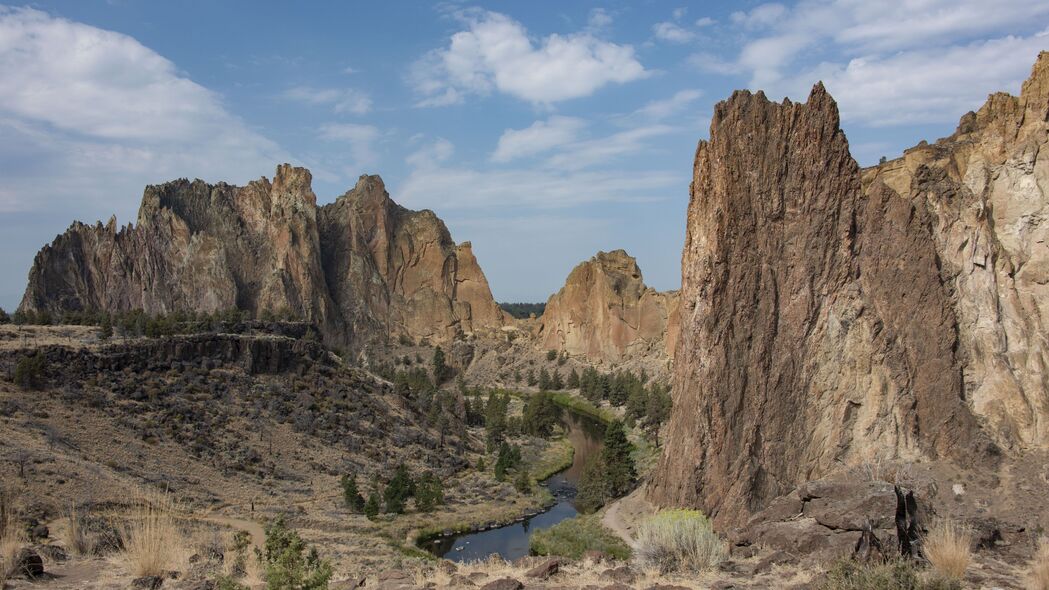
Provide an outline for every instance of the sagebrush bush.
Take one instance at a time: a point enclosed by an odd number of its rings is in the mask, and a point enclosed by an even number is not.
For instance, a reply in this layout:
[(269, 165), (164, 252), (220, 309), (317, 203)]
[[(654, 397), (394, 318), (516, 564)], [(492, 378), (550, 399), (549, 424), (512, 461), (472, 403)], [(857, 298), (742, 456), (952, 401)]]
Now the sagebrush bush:
[(726, 543), (717, 536), (710, 522), (701, 512), (693, 510), (665, 510), (648, 519), (639, 528), (634, 543), (634, 557), (640, 567), (646, 569), (657, 569), (664, 574), (672, 572), (698, 572), (713, 567), (722, 561), (727, 553)]
[(938, 519), (923, 539), (923, 549), (926, 557), (936, 572), (941, 576), (950, 580), (962, 580), (972, 559), (972, 533), (968, 528), (949, 519)]
[(1028, 577), (1028, 586), (1034, 590), (1049, 590), (1049, 537), (1045, 537), (1040, 540), (1039, 546), (1029, 566)]
[(845, 557), (833, 565), (819, 585), (820, 590), (957, 590), (961, 586), (955, 581), (948, 581), (941, 578), (924, 578), (919, 572), (914, 561), (901, 559), (882, 563), (861, 563)]
[(582, 515), (561, 522), (549, 528), (535, 531), (530, 538), (530, 549), (534, 554), (557, 556), (573, 559), (580, 559), (585, 552), (592, 550), (601, 551), (617, 559), (625, 560), (630, 558), (630, 548), (615, 533), (603, 526), (596, 515)]
[(92, 553), (93, 547), (85, 529), (83, 520), (75, 505), (71, 505), (67, 515), (67, 526), (63, 533), (62, 538), (66, 548), (71, 554), (79, 556), (88, 555)]

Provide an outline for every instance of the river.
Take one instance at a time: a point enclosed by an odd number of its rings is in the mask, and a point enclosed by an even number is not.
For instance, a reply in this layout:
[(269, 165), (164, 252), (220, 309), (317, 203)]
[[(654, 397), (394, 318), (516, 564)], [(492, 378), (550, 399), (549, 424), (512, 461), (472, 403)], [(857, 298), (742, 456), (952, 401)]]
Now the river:
[(446, 537), (440, 537), (424, 543), (424, 548), (436, 555), (458, 562), (482, 560), (494, 553), (510, 561), (529, 554), (529, 536), (533, 531), (549, 527), (578, 514), (574, 504), (577, 484), (587, 460), (601, 451), (604, 429), (604, 425), (596, 419), (567, 409), (562, 412), (562, 421), (574, 450), (573, 463), (569, 468), (539, 483), (549, 489), (557, 502), (548, 510), (519, 522), (483, 531)]

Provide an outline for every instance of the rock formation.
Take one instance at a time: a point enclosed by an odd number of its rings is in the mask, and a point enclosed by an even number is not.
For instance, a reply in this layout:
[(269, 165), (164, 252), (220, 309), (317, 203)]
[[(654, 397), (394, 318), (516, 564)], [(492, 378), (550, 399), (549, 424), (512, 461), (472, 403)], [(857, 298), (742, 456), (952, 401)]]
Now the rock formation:
[(602, 252), (575, 267), (569, 275), (563, 288), (549, 298), (538, 328), (538, 344), (542, 349), (564, 351), (572, 355), (581, 355), (592, 361), (618, 362), (632, 356), (672, 356), (672, 345), (676, 337), (677, 292), (659, 292), (645, 285), (635, 259), (621, 249), (610, 252)]
[(723, 526), (736, 525), (804, 482), (864, 461), (938, 459), (990, 469), (1003, 455), (1049, 444), (1046, 331), (1042, 318), (1049, 303), (1049, 249), (1047, 232), (1049, 53), (1042, 53), (1020, 96), (992, 95), (980, 112), (965, 114), (954, 136), (909, 150), (902, 158), (862, 172), (850, 155), (833, 99), (817, 84), (805, 104), (769, 102), (762, 93), (738, 92), (715, 108), (709, 141), (700, 142), (697, 150), (682, 265), (681, 331), (676, 354), (674, 406), (664, 453), (650, 493), (660, 503), (700, 506)]
[(430, 211), (410, 211), (393, 203), (378, 176), (362, 176), (356, 187), (329, 205), (317, 207), (309, 170), (281, 164), (272, 182), (264, 178), (242, 187), (183, 180), (146, 188), (136, 225), (118, 229), (114, 218), (105, 226), (76, 223), (37, 254), (21, 307), (22, 311), (143, 310), (152, 313), (241, 309), (255, 313), (287, 310), (317, 324), (328, 342), (351, 345), (386, 336), (445, 341), (476, 330), (500, 327), (504, 321), (468, 243), (456, 246), (444, 224)]

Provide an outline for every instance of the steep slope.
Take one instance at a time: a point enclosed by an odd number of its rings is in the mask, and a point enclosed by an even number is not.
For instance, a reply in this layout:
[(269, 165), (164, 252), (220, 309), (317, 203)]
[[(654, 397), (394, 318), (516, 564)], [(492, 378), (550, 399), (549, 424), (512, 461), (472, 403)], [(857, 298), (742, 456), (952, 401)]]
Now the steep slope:
[(952, 137), (908, 151), (903, 158), (862, 173), (850, 155), (834, 101), (819, 84), (804, 104), (770, 102), (760, 93), (738, 92), (715, 108), (709, 140), (698, 144), (682, 260), (681, 331), (676, 354), (674, 406), (665, 451), (650, 493), (658, 503), (701, 506), (725, 526), (735, 525), (802, 482), (866, 461), (943, 459), (958, 465), (991, 469), (1004, 454), (1047, 445), (1046, 332), (1041, 320), (1047, 274), (1044, 218), (1049, 154), (1045, 147), (1049, 104), (1049, 54), (1042, 53), (1020, 97), (994, 94), (979, 112), (966, 115)]
[(136, 225), (118, 229), (114, 219), (107, 226), (75, 224), (37, 255), (20, 309), (25, 311), (116, 310), (142, 309), (151, 313), (222, 310), (235, 307), (255, 313), (287, 310), (318, 324), (327, 340), (339, 344), (359, 344), (378, 338), (404, 336), (442, 341), (476, 330), (501, 326), (504, 319), (467, 244), (456, 246), (443, 223), (430, 211), (410, 211), (393, 203), (378, 176), (362, 176), (356, 187), (334, 202), (318, 209), (308, 170), (281, 164), (272, 182), (264, 178), (242, 187), (183, 180), (146, 188)]
[(549, 298), (538, 328), (538, 344), (542, 349), (565, 351), (570, 354), (583, 356), (594, 362), (618, 362), (633, 356), (672, 357), (672, 344), (676, 335), (674, 324), (677, 302), (677, 292), (662, 293), (645, 286), (637, 261), (621, 249), (610, 252), (602, 252), (575, 267), (561, 290)]

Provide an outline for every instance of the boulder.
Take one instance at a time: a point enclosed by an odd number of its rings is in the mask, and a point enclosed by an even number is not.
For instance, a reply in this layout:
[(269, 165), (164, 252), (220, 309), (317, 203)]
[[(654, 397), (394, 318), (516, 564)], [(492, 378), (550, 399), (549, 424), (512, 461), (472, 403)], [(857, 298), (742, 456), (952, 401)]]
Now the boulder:
[(550, 558), (536, 565), (525, 574), (526, 577), (544, 580), (558, 573), (563, 562), (558, 558)]
[(513, 578), (505, 577), (506, 578), (501, 578), (488, 583), (481, 587), (481, 590), (521, 590), (525, 587), (521, 582)]

